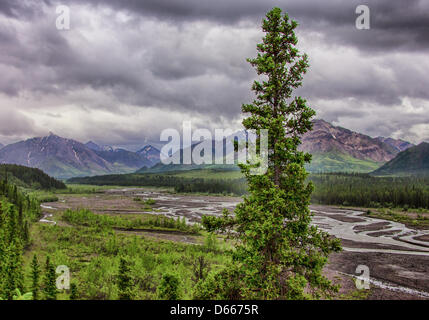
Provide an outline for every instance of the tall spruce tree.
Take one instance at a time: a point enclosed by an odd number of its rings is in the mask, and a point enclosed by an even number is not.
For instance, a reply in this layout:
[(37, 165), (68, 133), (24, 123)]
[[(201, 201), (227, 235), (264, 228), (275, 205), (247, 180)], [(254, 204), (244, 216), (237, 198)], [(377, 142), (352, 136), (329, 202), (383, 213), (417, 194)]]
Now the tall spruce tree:
[(40, 269), (38, 261), (37, 256), (34, 254), (31, 265), (31, 279), (32, 285), (31, 290), (33, 294), (33, 299), (36, 300), (38, 299), (39, 286), (40, 274)]
[(70, 300), (77, 300), (78, 296), (78, 292), (76, 283), (71, 283), (70, 286), (70, 297), (69, 295)]
[(119, 299), (122, 300), (131, 300), (132, 298), (132, 279), (130, 275), (130, 268), (129, 268), (127, 260), (121, 256), (120, 261), (118, 279)]
[(7, 249), (6, 253), (6, 258), (4, 263), (4, 267), (3, 271), (4, 275), (2, 292), (6, 299), (12, 300), (17, 288), (22, 292), (24, 288), (23, 262), (22, 261), (22, 247), (19, 241), (17, 240), (10, 243)]
[[(277, 7), (267, 13), (261, 28), (265, 34), (263, 42), (257, 45), (258, 54), (256, 59), (247, 59), (263, 79), (254, 83), (252, 88), (257, 98), (250, 104), (243, 105), (242, 111), (249, 116), (243, 120), (244, 128), (259, 131), (263, 129), (268, 130), (268, 171), (262, 175), (251, 175), (251, 164), (244, 164), (240, 166), (247, 179), (250, 193), (237, 207), (233, 218), (226, 210), (221, 218), (205, 217), (203, 222), (208, 230), (234, 231), (229, 234), (236, 239), (236, 249), (233, 254), (234, 266), (224, 273), (226, 279), (240, 282), (240, 297), (254, 299), (298, 299), (315, 298), (330, 296), (338, 288), (322, 275), (322, 270), (327, 261), (329, 253), (340, 250), (339, 241), (333, 239), (326, 233), (311, 225), (311, 216), (309, 205), (313, 184), (306, 182), (307, 174), (304, 165), (311, 160), (311, 155), (297, 150), (301, 142), (300, 136), (312, 128), (311, 120), (315, 113), (302, 97), (293, 97), (293, 91), (302, 85), (303, 76), (309, 67), (307, 54), (300, 54), (297, 48), (298, 40), (295, 33), (298, 23), (292, 20)], [(216, 284), (217, 297), (229, 297), (219, 293), (221, 286)]]
[(53, 265), (50, 260), (50, 256), (47, 256), (45, 266), (44, 289), (43, 287), (44, 296), (46, 300), (56, 300), (57, 296), (56, 279), (56, 274), (55, 269)]

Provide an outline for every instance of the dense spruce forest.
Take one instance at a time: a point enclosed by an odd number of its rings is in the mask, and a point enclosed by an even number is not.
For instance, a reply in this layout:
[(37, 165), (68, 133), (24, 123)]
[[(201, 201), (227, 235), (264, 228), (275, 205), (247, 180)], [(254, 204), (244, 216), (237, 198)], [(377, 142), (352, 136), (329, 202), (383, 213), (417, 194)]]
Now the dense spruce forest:
[(5, 179), (7, 174), (9, 181), (16, 185), (23, 187), (28, 187), (34, 189), (66, 189), (66, 186), (63, 182), (53, 178), (48, 175), (41, 170), (36, 168), (31, 168), (23, 166), (11, 164), (0, 164), (0, 179)]
[(76, 178), (69, 179), (67, 182), (73, 184), (87, 184), (101, 186), (105, 185), (116, 186), (131, 186), (140, 187), (144, 186), (161, 187), (171, 187), (177, 192), (187, 192), (223, 194), (244, 195), (247, 191), (246, 181), (244, 178), (234, 179), (217, 179), (193, 178), (189, 178), (171, 175), (169, 174), (128, 174), (126, 175), (110, 175), (90, 177)]
[[(404, 207), (429, 209), (429, 178), (409, 177), (375, 177), (368, 174), (356, 173), (324, 173), (319, 174), (312, 174), (309, 179), (314, 183), (315, 189), (312, 195), (312, 202), (318, 204), (370, 207)], [(74, 183), (97, 185), (173, 187), (176, 192), (192, 192), (203, 193), (243, 195), (247, 193), (247, 186), (244, 178), (219, 179), (189, 178), (172, 175), (160, 174), (133, 174), (129, 175), (114, 175), (80, 178), (75, 178), (68, 181)]]
[(366, 174), (340, 174), (322, 174), (312, 175), (310, 179), (312, 180), (315, 186), (315, 190), (312, 195), (312, 201), (315, 203), (335, 205), (370, 207), (399, 207), (422, 208), (429, 209), (429, 178), (417, 177), (376, 177)]
[(40, 218), (40, 209), (39, 202), (20, 192), (16, 186), (9, 183), (7, 178), (0, 181), (0, 299), (22, 299), (22, 297), (32, 298), (29, 295), (21, 297), (21, 293), (25, 292), (30, 288), (25, 288), (24, 283), (23, 256), (24, 248), (28, 246), (30, 242), (29, 231), (30, 224)]

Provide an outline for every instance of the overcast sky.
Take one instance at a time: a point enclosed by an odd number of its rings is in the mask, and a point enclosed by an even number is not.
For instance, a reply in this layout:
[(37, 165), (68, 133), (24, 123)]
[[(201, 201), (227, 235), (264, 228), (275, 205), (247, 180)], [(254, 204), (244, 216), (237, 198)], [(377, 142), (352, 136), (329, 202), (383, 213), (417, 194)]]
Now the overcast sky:
[[(251, 85), (256, 75), (245, 59), (256, 55), (256, 45), (262, 37), (260, 26), (264, 13), (278, 5), (298, 21), (299, 48), (309, 55), (311, 67), (299, 92), (317, 112), (317, 117), (372, 136), (389, 136), (417, 143), (429, 139), (429, 0), (375, 0), (371, 1), (339, 0), (218, 0), (214, 1), (198, 0), (0, 0), (0, 143), (10, 143), (26, 138), (45, 135), (50, 131), (62, 136), (84, 142), (92, 140), (102, 144), (129, 146), (159, 141), (160, 130), (167, 128), (179, 128), (183, 120), (191, 120), (195, 128), (237, 128), (240, 122), (241, 104), (252, 101)], [(371, 30), (357, 30), (355, 8), (361, 4), (369, 5), (371, 16)], [(58, 4), (70, 7), (70, 30), (57, 30), (56, 25)]]

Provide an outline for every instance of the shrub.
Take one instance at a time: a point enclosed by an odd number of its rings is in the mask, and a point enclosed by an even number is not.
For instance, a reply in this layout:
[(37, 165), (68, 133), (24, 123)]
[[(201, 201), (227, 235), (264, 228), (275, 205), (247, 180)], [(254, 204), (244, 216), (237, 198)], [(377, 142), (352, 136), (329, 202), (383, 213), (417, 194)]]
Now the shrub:
[(145, 203), (145, 204), (149, 205), (153, 205), (157, 202), (153, 199), (150, 198), (146, 200)]
[(157, 294), (159, 299), (164, 300), (179, 300), (180, 298), (180, 282), (178, 276), (174, 274), (169, 273), (165, 273), (167, 274), (164, 274), (161, 280), (160, 284), (157, 289)]
[(216, 236), (214, 233), (210, 232), (211, 233), (208, 233), (205, 239), (204, 246), (208, 251), (217, 251), (219, 246), (218, 243)]
[(223, 269), (222, 271), (209, 273), (205, 280), (201, 280), (196, 284), (195, 289), (193, 295), (193, 299), (198, 300), (239, 300), (243, 298), (242, 288), (244, 288), (244, 285), (241, 279), (243, 277), (238, 270), (233, 267), (232, 269)]

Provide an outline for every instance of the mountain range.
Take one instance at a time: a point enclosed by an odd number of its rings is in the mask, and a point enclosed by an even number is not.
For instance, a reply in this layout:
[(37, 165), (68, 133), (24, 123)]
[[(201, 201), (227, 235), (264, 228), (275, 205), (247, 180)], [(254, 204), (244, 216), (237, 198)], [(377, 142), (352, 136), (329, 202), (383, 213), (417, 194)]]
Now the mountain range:
[(0, 163), (15, 164), (31, 167), (38, 168), (56, 178), (65, 179), (76, 176), (85, 176), (132, 172), (144, 166), (150, 166), (152, 162), (137, 154), (123, 149), (97, 151), (90, 148), (86, 145), (71, 139), (65, 139), (52, 133), (48, 135), (50, 136), (34, 138), (8, 145), (0, 150)]
[[(195, 169), (200, 168), (223, 167), (219, 165), (198, 165), (194, 163), (189, 165), (165, 165), (160, 162), (160, 150), (150, 145), (145, 146), (136, 152), (129, 151), (121, 148), (116, 148), (106, 145), (101, 146), (91, 141), (84, 144), (74, 140), (63, 138), (51, 133), (49, 136), (29, 139), (8, 145), (0, 149), (0, 163), (15, 164), (38, 168), (57, 178), (66, 179), (72, 177), (137, 172), (145, 173)], [(301, 150), (309, 152), (313, 155), (313, 159), (307, 168), (310, 172), (371, 172), (379, 168), (393, 159), (401, 152), (410, 148), (412, 144), (402, 140), (382, 137), (375, 138), (337, 126), (331, 124), (323, 120), (315, 120), (313, 124), (313, 130), (305, 134), (302, 138)], [(225, 151), (225, 140), (233, 138), (229, 137), (223, 140), (211, 141), (213, 150), (220, 147)], [(234, 136), (238, 135), (239, 140), (244, 138), (244, 132), (238, 132)], [(223, 166), (228, 169), (237, 168), (233, 165)], [(188, 147), (193, 150), (200, 142)]]
[[(85, 144), (88, 148), (92, 150), (100, 157), (104, 159), (110, 163), (119, 166), (123, 166), (126, 171), (133, 171), (140, 168), (145, 167), (152, 167), (155, 163), (153, 158), (149, 159), (143, 155), (138, 153), (129, 151), (121, 148), (114, 148), (110, 146), (99, 146), (91, 141)], [(158, 162), (159, 160), (159, 149), (158, 151)]]
[[(367, 135), (355, 132), (345, 128), (333, 125), (320, 119), (313, 121), (313, 130), (303, 135), (300, 150), (308, 152), (312, 154), (312, 162), (306, 166), (310, 172), (370, 172), (378, 168), (395, 157), (401, 151), (413, 146), (412, 144), (401, 140), (397, 140), (390, 138), (373, 138)], [(144, 168), (138, 171), (140, 173), (155, 173), (173, 171), (190, 170), (200, 168), (218, 168), (222, 166), (213, 164), (208, 165), (186, 164), (174, 164), (166, 165), (160, 163), (150, 168)], [(238, 136), (238, 140), (243, 140), (245, 136), (244, 132), (239, 132), (221, 141), (216, 141), (212, 140), (212, 154), (216, 147), (223, 148), (224, 154), (226, 154), (224, 144), (225, 140), (232, 140), (234, 136)], [(189, 147), (193, 150), (200, 143), (197, 143)], [(181, 150), (180, 159), (182, 159), (183, 150)], [(224, 168), (229, 168), (231, 166), (223, 166)]]

